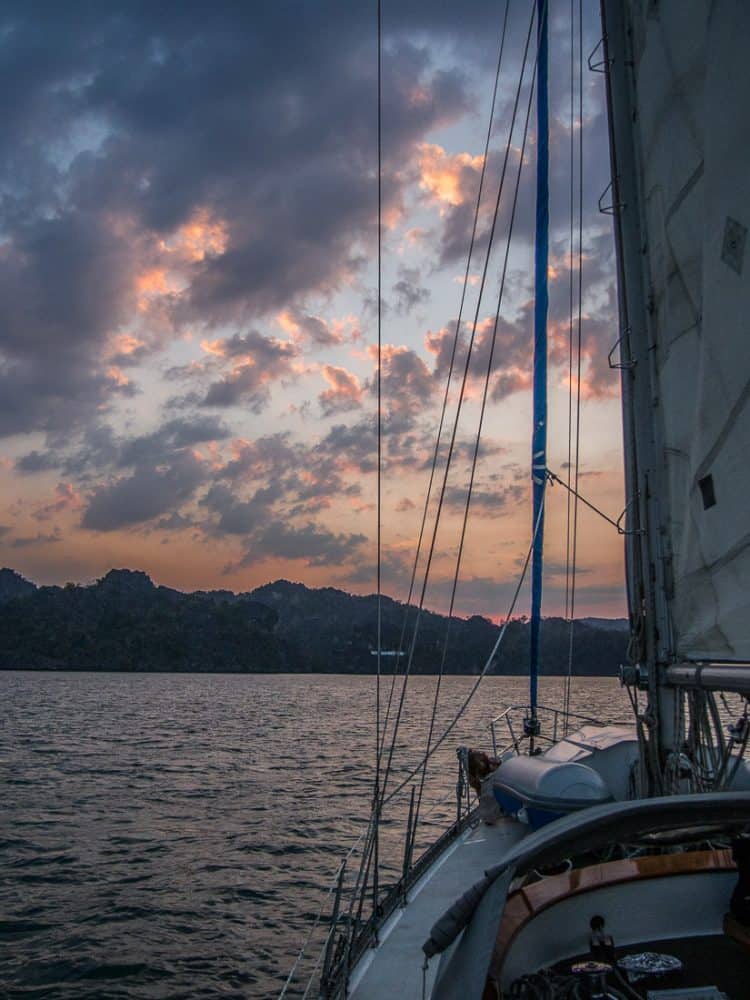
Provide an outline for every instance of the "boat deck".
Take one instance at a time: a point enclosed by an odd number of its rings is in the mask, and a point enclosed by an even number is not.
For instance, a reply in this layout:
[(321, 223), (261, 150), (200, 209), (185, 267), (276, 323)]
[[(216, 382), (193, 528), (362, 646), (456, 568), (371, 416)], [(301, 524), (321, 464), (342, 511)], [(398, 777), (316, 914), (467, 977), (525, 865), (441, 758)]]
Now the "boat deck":
[[(506, 852), (529, 832), (529, 828), (511, 819), (500, 819), (493, 827), (481, 823), (462, 834), (431, 866), (409, 893), (408, 904), (395, 912), (381, 929), (379, 946), (368, 951), (353, 970), (349, 985), (349, 996), (361, 1000), (376, 1000), (398, 996), (417, 997), (422, 995), (423, 960), (422, 945), (436, 919), (492, 865), (498, 862)], [(427, 993), (428, 997), (438, 970), (438, 960), (433, 959), (427, 973)]]

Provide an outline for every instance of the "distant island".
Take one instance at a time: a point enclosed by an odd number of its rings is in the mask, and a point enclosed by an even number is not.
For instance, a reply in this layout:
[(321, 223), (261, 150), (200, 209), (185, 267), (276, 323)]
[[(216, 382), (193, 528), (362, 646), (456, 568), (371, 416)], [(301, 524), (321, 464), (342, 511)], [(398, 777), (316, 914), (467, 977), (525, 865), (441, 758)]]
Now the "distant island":
[[(369, 674), (376, 670), (377, 596), (355, 596), (333, 588), (310, 589), (302, 584), (280, 580), (239, 595), (225, 590), (187, 593), (154, 584), (145, 572), (114, 568), (93, 585), (37, 586), (9, 568), (0, 570), (0, 669), (275, 673), (286, 672)], [(574, 670), (577, 675), (615, 675), (626, 654), (628, 631), (626, 620), (593, 618), (576, 620)], [(482, 668), (498, 634), (498, 627), (482, 616), (452, 621), (445, 669), (451, 674), (476, 675)], [(419, 675), (438, 672), (448, 618), (426, 610), (422, 616), (412, 670)], [(511, 622), (491, 673), (512, 675), (525, 674), (528, 660), (528, 623), (522, 618)], [(542, 674), (567, 674), (569, 626), (562, 618), (546, 618), (542, 630)], [(417, 610), (384, 596), (382, 600), (382, 645), (392, 654), (383, 659), (385, 672), (393, 670), (406, 613), (411, 625)]]

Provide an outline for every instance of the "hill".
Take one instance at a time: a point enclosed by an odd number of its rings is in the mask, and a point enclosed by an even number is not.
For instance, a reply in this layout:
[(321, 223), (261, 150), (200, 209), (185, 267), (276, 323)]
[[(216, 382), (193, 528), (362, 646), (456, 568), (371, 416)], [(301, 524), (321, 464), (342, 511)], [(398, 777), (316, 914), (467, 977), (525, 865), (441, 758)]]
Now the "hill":
[[(356, 596), (331, 588), (311, 589), (282, 579), (245, 594), (220, 591), (186, 593), (155, 585), (144, 572), (115, 569), (90, 586), (38, 587), (8, 569), (0, 571), (0, 669), (53, 669), (155, 671), (372, 673), (376, 668), (377, 596)], [(482, 668), (499, 632), (495, 624), (479, 616), (451, 621), (446, 645), (447, 618), (429, 611), (422, 612), (412, 668), (418, 674), (438, 672), (445, 651), (445, 672), (476, 675)], [(625, 657), (627, 634), (620, 621), (596, 620), (596, 625), (576, 621), (575, 674), (590, 675), (614, 674)], [(542, 674), (567, 673), (569, 625), (563, 619), (546, 618), (542, 627)], [(511, 621), (492, 673), (526, 674), (528, 655), (528, 622)], [(385, 596), (381, 601), (383, 649), (398, 650), (406, 618), (406, 649), (417, 612)], [(391, 672), (396, 656), (384, 657), (383, 670)]]

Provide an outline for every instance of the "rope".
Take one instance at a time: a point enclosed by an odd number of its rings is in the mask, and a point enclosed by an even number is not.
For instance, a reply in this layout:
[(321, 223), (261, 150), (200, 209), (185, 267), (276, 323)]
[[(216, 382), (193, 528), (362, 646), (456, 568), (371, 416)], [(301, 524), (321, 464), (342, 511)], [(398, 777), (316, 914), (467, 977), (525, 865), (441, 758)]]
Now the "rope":
[(578, 500), (608, 523), (617, 529), (618, 533), (622, 534), (626, 533), (621, 529), (620, 524), (605, 513), (582, 495), (578, 493), (557, 475), (547, 468), (545, 471), (548, 480), (560, 484), (574, 496), (578, 502)]

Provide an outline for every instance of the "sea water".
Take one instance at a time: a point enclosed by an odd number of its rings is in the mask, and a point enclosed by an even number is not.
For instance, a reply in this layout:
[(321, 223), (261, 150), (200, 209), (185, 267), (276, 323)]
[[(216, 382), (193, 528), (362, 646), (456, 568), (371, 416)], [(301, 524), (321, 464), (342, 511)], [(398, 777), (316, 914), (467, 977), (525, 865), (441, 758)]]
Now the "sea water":
[[(375, 678), (333, 675), (120, 674), (0, 672), (0, 997), (54, 999), (272, 997), (278, 994), (343, 854), (362, 832), (370, 808), (375, 752)], [(509, 704), (527, 700), (527, 682), (522, 678), (491, 677), (484, 680), (463, 719), (432, 761), (422, 811), (427, 816), (418, 848), (433, 838), (455, 817), (456, 747), (462, 743), (492, 749), (487, 723)], [(411, 678), (401, 717), (389, 788), (423, 755), (436, 678)], [(628, 717), (627, 698), (614, 678), (574, 678), (571, 708), (592, 716)], [(401, 795), (391, 806), (383, 835), (383, 879), (398, 870), (409, 798)], [(475, 679), (449, 676), (442, 683), (436, 734), (443, 731)], [(540, 701), (562, 705), (563, 680), (541, 679)], [(382, 679), (381, 718), (386, 714), (390, 681)], [(399, 688), (391, 704), (391, 722), (398, 712)]]

